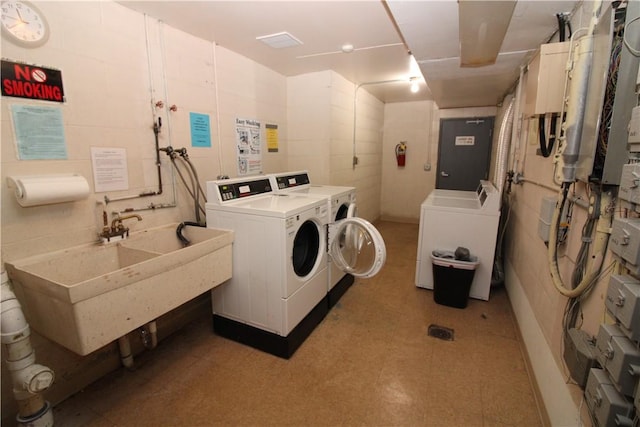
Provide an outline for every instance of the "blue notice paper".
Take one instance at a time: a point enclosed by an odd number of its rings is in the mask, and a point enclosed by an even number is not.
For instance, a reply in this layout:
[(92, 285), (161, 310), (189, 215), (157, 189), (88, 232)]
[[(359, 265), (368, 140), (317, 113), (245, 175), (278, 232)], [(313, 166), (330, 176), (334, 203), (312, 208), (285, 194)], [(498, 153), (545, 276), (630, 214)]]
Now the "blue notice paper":
[(210, 124), (209, 115), (197, 113), (190, 112), (190, 118), (191, 140), (193, 147), (211, 147)]
[(15, 133), (18, 158), (22, 160), (67, 159), (67, 152), (64, 131), (64, 125), (61, 108), (30, 105), (16, 105), (11, 105), (11, 112)]

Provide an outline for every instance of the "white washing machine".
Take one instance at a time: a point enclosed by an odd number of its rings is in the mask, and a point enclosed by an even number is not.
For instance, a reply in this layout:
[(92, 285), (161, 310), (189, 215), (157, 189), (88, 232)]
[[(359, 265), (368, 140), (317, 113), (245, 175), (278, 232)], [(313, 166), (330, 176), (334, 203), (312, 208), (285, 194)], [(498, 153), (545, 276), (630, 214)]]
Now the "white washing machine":
[(349, 224), (342, 224), (338, 235), (346, 243), (342, 246), (328, 242), (326, 228), (329, 218), (327, 201), (293, 194), (277, 194), (273, 192), (268, 176), (207, 182), (208, 201), (206, 205), (207, 226), (234, 230), (232, 278), (212, 291), (213, 319), (214, 329), (218, 334), (284, 358), (290, 357), (328, 312), (327, 282), (328, 276), (326, 248), (328, 244), (338, 248), (331, 251), (347, 270), (358, 271), (374, 250), (365, 237)]
[[(334, 232), (335, 226), (339, 221), (353, 218), (357, 219), (351, 223), (353, 227), (357, 227), (361, 229), (358, 233), (369, 234), (368, 240), (381, 242), (377, 257), (381, 259), (369, 266), (364, 266), (364, 271), (348, 273), (334, 261), (334, 257), (329, 253), (328, 260), (329, 271), (327, 288), (329, 308), (334, 306), (353, 283), (355, 277), (370, 277), (376, 274), (383, 265), (386, 253), (382, 237), (376, 228), (365, 220), (357, 218), (356, 193), (355, 187), (322, 185), (312, 184), (309, 178), (308, 171), (299, 171), (269, 174), (272, 186), (278, 193), (299, 194), (312, 198), (326, 200), (330, 214), (327, 233), (330, 238)], [(328, 245), (327, 250), (331, 250)]]
[(497, 191), (495, 187), (490, 181), (485, 180), (481, 180), (476, 190), (472, 191), (457, 190), (439, 189), (434, 189), (431, 194), (438, 197), (460, 198), (467, 199), (472, 199), (477, 200), (480, 196), (483, 189), (489, 194)]
[(466, 198), (444, 197), (433, 191), (421, 205), (421, 209), (415, 283), (417, 287), (433, 289), (433, 276), (431, 254), (433, 250), (448, 250), (453, 251), (460, 246), (468, 248), (472, 255), (476, 256), (480, 263), (476, 269), (470, 291), (470, 297), (485, 300), (489, 299), (496, 241), (500, 214), (499, 207), (499, 194), (491, 184), (488, 188), (483, 188), (475, 198)]
[(329, 213), (325, 202), (300, 196), (274, 194), (268, 177), (259, 177), (207, 182), (208, 202), (206, 206), (207, 226), (234, 230), (232, 278), (212, 291), (213, 318), (214, 330), (221, 335), (285, 358), (289, 358), (327, 313), (326, 288), (327, 277), (326, 258), (326, 225)]

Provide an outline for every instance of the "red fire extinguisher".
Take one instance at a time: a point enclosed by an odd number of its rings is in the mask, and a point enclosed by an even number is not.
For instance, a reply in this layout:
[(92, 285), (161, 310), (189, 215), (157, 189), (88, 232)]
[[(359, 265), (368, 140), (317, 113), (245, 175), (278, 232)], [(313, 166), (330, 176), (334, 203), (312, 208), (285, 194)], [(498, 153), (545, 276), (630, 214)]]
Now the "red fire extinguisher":
[(406, 154), (407, 147), (406, 146), (406, 141), (401, 141), (400, 143), (396, 145), (395, 150), (396, 159), (398, 168), (399, 167), (403, 167), (405, 166)]

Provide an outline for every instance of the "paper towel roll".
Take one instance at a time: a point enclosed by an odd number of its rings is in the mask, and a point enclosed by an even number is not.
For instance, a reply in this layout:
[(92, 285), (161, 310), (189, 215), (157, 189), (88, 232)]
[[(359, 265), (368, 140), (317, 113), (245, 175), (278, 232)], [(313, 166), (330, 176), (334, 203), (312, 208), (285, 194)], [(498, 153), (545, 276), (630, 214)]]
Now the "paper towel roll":
[(83, 176), (76, 174), (65, 174), (63, 175), (52, 175), (22, 176), (8, 177), (9, 186), (15, 186), (15, 195), (18, 202), (22, 207), (27, 207), (59, 203), (80, 200), (89, 196), (89, 186), (87, 181)]

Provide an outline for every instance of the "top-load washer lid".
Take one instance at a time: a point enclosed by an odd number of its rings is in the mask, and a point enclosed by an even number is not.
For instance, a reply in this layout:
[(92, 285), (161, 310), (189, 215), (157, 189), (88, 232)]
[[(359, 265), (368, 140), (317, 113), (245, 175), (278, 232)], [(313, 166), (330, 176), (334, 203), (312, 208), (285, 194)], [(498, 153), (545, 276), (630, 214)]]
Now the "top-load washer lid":
[(211, 204), (207, 203), (207, 209), (222, 210), (229, 212), (234, 212), (252, 215), (257, 215), (284, 218), (311, 209), (317, 209), (317, 217), (324, 218), (327, 214), (327, 204), (325, 200), (319, 199), (315, 199), (297, 195), (289, 194), (267, 194), (238, 200), (220, 205)]
[(298, 193), (310, 196), (327, 197), (346, 195), (355, 191), (355, 187), (343, 186), (319, 185), (311, 183), (307, 171), (292, 172), (273, 174), (269, 175), (271, 181), (271, 185), (275, 192), (291, 192)]

